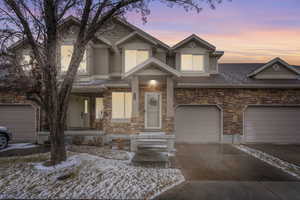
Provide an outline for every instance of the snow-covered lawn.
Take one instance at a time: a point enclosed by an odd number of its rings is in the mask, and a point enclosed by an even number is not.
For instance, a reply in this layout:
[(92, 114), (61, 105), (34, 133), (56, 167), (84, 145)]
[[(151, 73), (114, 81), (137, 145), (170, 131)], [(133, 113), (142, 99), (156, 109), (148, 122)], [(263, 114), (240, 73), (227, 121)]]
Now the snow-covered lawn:
[[(131, 155), (127, 152), (129, 159), (123, 160), (109, 159), (85, 153), (80, 153), (68, 152), (68, 160), (65, 162), (55, 167), (46, 167), (40, 163), (48, 159), (50, 153), (42, 154), (37, 154), (29, 156), (5, 158), (0, 158), (0, 198), (19, 198), (23, 199), (32, 198), (36, 199), (55, 198), (80, 198), (85, 199), (89, 198), (104, 199), (150, 199), (162, 192), (184, 181), (184, 178), (180, 170), (176, 169), (150, 168), (137, 167), (130, 164)], [(119, 153), (124, 154), (124, 152)]]
[(16, 149), (23, 149), (36, 147), (39, 146), (34, 144), (28, 143), (12, 143), (14, 144), (10, 144), (4, 149), (0, 150), (0, 152), (11, 150)]

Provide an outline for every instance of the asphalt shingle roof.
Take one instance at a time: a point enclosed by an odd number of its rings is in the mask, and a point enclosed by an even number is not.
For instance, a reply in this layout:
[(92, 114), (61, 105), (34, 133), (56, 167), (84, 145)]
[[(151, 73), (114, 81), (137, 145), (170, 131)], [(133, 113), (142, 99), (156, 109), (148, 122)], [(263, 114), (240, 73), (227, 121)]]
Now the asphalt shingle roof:
[[(248, 77), (247, 75), (252, 72), (266, 64), (264, 63), (221, 63), (223, 64), (219, 64), (219, 73), (217, 74), (213, 74), (208, 77), (184, 77), (180, 79), (180, 82), (185, 83), (190, 83), (209, 84), (216, 85), (220, 84), (220, 85), (224, 84), (229, 85), (238, 85), (261, 84), (300, 84), (300, 78), (299, 76), (299, 80), (275, 80), (277, 79), (271, 80), (264, 80), (260, 79), (260, 80)], [(300, 72), (300, 66), (291, 66), (294, 68)]]

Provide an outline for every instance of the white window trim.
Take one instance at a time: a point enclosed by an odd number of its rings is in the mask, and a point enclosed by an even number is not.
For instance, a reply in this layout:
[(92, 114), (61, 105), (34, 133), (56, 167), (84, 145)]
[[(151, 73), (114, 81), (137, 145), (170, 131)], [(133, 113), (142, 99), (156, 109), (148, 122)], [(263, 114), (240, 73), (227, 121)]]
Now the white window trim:
[[(89, 73), (89, 61), (90, 63), (89, 56), (89, 47), (87, 46), (85, 50), (85, 56), (86, 62), (85, 60), (86, 65), (85, 68), (86, 68), (85, 72), (80, 72), (78, 69), (77, 75), (84, 76), (84, 75), (88, 75)], [(63, 75), (67, 73), (67, 70), (65, 71), (62, 70), (62, 52), (61, 50), (62, 46), (73, 46), (74, 48), (74, 44), (73, 43), (65, 42), (67, 43), (62, 43), (60, 46), (59, 51), (59, 55), (60, 53), (59, 58), (60, 58), (58, 62), (59, 62), (60, 70), (59, 70), (62, 75), (63, 73)]]
[[(104, 111), (103, 110), (104, 110), (103, 99), (103, 97), (96, 97), (95, 100), (95, 119), (98, 120), (104, 119), (103, 118)], [(101, 102), (102, 102), (102, 111), (99, 111), (99, 107), (97, 107), (97, 99), (102, 99)], [(99, 118), (98, 116), (99, 114)]]
[(136, 65), (130, 69), (128, 70), (126, 70), (126, 51), (138, 51), (136, 52), (141, 51), (147, 51), (148, 53), (148, 57), (145, 61), (151, 57), (151, 53), (150, 49), (146, 49), (141, 48), (137, 49), (124, 49), (123, 64), (123, 72), (125, 73), (136, 67), (137, 65), (142, 64), (137, 62), (139, 60), (136, 60)]
[[(131, 113), (129, 118), (127, 118), (124, 116), (123, 118), (114, 118), (113, 115), (113, 99), (111, 99), (112, 104), (111, 105), (111, 110), (112, 108), (111, 115), (111, 121), (115, 123), (127, 123), (131, 121), (132, 115), (132, 107), (131, 109)], [(123, 107), (124, 111), (125, 116), (126, 114), (125, 114), (126, 112), (126, 95), (124, 94), (129, 93), (131, 93), (131, 106), (132, 104), (132, 92), (112, 92), (112, 94), (115, 93), (123, 93), (124, 109)], [(113, 98), (112, 96), (111, 98)]]
[[(203, 69), (201, 70), (185, 70), (181, 69), (183, 68), (182, 63), (182, 56), (185, 55), (192, 55), (192, 57), (195, 56), (201, 56), (203, 57), (203, 61), (205, 61), (205, 56), (204, 54), (198, 53), (181, 53), (180, 56), (180, 71), (182, 71), (184, 73), (201, 73), (205, 72), (205, 62), (203, 64)], [(194, 66), (192, 63), (192, 67), (194, 68)]]

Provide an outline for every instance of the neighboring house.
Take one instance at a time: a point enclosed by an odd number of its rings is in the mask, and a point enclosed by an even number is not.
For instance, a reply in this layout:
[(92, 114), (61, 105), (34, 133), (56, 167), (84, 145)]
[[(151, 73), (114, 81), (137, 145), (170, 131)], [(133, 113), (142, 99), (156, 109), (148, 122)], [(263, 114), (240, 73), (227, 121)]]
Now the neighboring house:
[[(267, 63), (249, 63), (219, 64), (218, 60), (223, 56), (224, 52), (216, 50), (216, 47), (193, 34), (175, 45), (171, 47), (127, 22), (116, 20), (114, 29), (95, 38), (89, 44), (79, 69), (78, 76), (74, 84), (67, 117), (67, 134), (91, 135), (104, 134), (122, 138), (141, 132), (163, 132), (176, 135), (176, 141), (181, 142), (199, 143), (216, 142), (242, 142), (300, 143), (300, 67), (290, 65), (278, 57)], [(67, 69), (77, 29), (78, 21), (74, 18), (69, 16), (61, 26), (62, 38), (57, 58), (60, 73), (64, 73)], [(15, 104), (5, 104), (0, 106), (0, 124), (8, 118), (12, 119), (16, 108)], [(30, 59), (30, 51), (26, 48), (26, 44), (19, 43), (13, 47), (22, 54), (25, 61)], [(41, 118), (41, 125), (36, 126), (32, 118), (36, 118), (35, 113), (31, 111), (31, 125), (38, 130), (46, 131), (47, 125)], [(10, 122), (15, 129), (19, 128), (20, 139), (25, 126), (18, 118), (15, 123)], [(21, 111), (26, 113), (26, 106), (22, 107)], [(2, 115), (4, 109), (8, 114)], [(32, 139), (36, 135), (32, 131)]]

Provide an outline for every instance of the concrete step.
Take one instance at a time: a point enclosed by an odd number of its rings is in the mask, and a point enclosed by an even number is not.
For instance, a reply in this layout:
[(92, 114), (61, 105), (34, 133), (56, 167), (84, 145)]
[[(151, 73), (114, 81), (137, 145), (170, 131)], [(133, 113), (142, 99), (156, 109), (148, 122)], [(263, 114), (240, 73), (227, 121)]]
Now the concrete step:
[(156, 152), (144, 150), (145, 151), (140, 151), (137, 153), (135, 155), (132, 161), (135, 162), (168, 162), (169, 160), (169, 158), (167, 154), (159, 152)]
[(136, 143), (137, 141), (137, 145), (165, 145), (167, 144), (167, 140), (137, 140)]
[(164, 132), (152, 132), (148, 131), (150, 132), (141, 132), (140, 131), (139, 136), (143, 136), (141, 137), (146, 136), (163, 136), (167, 134)]
[(168, 151), (168, 147), (165, 145), (139, 145), (138, 148), (138, 152), (141, 151), (146, 151), (161, 152), (166, 152)]

